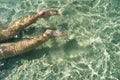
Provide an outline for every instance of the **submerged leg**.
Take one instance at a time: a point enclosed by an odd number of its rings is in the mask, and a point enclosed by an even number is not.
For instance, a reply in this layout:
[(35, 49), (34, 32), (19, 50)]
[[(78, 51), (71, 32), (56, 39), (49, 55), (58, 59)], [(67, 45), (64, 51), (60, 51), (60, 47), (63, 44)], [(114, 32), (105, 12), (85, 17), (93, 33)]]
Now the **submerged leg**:
[(23, 19), (23, 20), (16, 21), (16, 22), (11, 25), (7, 28), (2, 30), (0, 33), (0, 41), (6, 40), (12, 37), (25, 28), (33, 23), (37, 21), (38, 18), (42, 18), (49, 17), (54, 15), (58, 15), (59, 14), (58, 10), (54, 9), (50, 9), (48, 10), (43, 10), (39, 12), (39, 13), (28, 17)]
[(35, 48), (43, 43), (49, 39), (53, 37), (56, 37), (58, 35), (54, 33), (58, 32), (59, 33), (58, 36), (63, 36), (67, 34), (64, 32), (50, 30), (46, 30), (44, 34), (40, 36), (38, 36), (34, 38), (29, 40), (25, 40), (14, 43), (9, 43), (1, 44), (0, 47), (0, 58), (6, 58), (13, 57), (13, 56), (21, 54), (31, 50)]

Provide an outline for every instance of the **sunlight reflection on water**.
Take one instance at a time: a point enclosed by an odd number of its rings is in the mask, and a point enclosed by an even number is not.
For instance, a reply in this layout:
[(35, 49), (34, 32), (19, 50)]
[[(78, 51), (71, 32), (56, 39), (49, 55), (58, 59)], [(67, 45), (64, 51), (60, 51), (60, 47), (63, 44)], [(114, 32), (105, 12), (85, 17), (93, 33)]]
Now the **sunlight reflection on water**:
[(31, 29), (27, 28), (29, 34), (31, 31), (31, 35), (25, 33), (23, 37), (32, 35), (33, 36), (40, 34), (44, 31), (44, 29), (50, 28), (53, 29), (58, 25), (63, 26), (61, 27), (68, 31), (69, 35), (69, 36), (58, 38), (52, 39), (45, 43), (42, 48), (40, 47), (32, 51), (27, 54), (18, 56), (10, 59), (5, 60), (1, 60), (0, 67), (0, 79), (5, 80), (119, 80), (120, 78), (120, 43), (120, 8), (120, 1), (118, 0), (59, 0), (61, 1), (53, 0), (54, 1), (46, 0), (16, 0), (18, 1), (12, 0), (0, 0), (0, 24), (1, 26), (5, 25), (5, 26), (19, 19), (32, 14), (38, 12), (43, 9), (47, 9), (53, 7), (57, 7), (61, 13), (61, 15), (59, 16), (54, 16), (47, 19), (41, 19), (39, 20), (34, 24), (29, 27), (36, 27), (35, 29), (31, 28)]

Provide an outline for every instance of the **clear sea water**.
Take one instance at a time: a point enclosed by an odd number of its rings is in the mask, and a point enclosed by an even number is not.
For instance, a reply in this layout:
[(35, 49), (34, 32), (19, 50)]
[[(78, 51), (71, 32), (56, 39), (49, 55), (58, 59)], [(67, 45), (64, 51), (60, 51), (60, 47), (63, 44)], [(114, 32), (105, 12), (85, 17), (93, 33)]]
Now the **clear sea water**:
[(34, 24), (30, 26), (21, 32), (22, 36), (17, 40), (25, 39), (28, 37), (34, 37), (34, 36), (42, 34), (46, 29), (61, 29), (65, 30), (70, 34), (67, 36), (51, 39), (42, 45), (41, 45), (37, 48), (25, 54), (8, 59), (2, 60), (0, 60), (0, 80), (120, 80), (120, 0), (0, 0), (0, 25), (1, 27), (6, 26), (20, 19), (38, 12), (43, 9), (56, 8), (58, 8), (61, 14), (60, 16), (53, 16), (49, 18), (44, 19), (40, 19)]

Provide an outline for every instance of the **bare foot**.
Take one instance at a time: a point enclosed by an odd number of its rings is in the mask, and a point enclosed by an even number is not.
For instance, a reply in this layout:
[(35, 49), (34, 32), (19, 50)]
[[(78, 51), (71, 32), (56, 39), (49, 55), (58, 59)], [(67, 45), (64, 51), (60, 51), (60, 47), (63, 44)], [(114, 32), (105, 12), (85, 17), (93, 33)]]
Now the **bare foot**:
[(48, 36), (54, 37), (58, 37), (67, 35), (68, 33), (64, 31), (60, 30), (46, 30), (44, 34)]
[(59, 13), (57, 9), (53, 8), (47, 10), (43, 10), (39, 12), (39, 16), (43, 18), (48, 17), (55, 15), (59, 15)]

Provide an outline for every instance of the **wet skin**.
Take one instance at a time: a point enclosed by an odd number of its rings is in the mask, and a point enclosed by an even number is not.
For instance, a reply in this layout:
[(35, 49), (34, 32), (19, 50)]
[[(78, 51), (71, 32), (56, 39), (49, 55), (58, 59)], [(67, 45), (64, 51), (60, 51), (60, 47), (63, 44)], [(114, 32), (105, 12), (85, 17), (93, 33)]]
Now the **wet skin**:
[[(34, 37), (34, 38), (27, 40), (23, 40), (18, 42), (4, 43), (0, 43), (0, 59), (12, 57), (26, 52), (31, 50), (32, 49), (33, 49), (45, 42), (49, 39), (53, 37), (57, 37), (66, 35), (67, 33), (63, 31), (57, 30), (47, 30), (42, 34), (44, 35), (39, 35)], [(59, 15), (59, 13), (57, 9), (50, 9), (48, 10), (43, 10), (39, 12), (39, 13), (28, 17), (23, 19), (23, 20), (16, 21), (16, 22), (9, 26), (7, 27), (9, 28), (4, 29), (0, 29), (0, 41), (4, 41), (9, 39), (13, 37), (19, 32), (21, 31), (28, 26), (37, 21), (38, 18), (44, 18), (49, 17), (55, 15)]]

